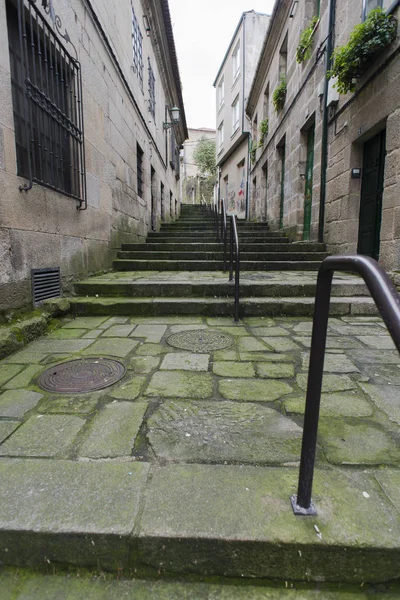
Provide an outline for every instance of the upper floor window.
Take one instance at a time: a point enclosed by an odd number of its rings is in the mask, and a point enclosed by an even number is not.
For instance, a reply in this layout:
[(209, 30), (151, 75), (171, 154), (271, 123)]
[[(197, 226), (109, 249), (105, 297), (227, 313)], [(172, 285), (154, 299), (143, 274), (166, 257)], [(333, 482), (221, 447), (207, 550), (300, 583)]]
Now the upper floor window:
[(143, 38), (134, 9), (132, 4), (132, 39), (133, 61), (133, 70), (136, 72), (139, 79), (140, 85), (143, 91), (143, 69), (142, 46), (142, 42)]
[(155, 108), (156, 104), (155, 93), (155, 78), (153, 70), (151, 66), (150, 59), (149, 57), (148, 60), (148, 80), (149, 102), (149, 111), (152, 115), (155, 120)]
[(233, 82), (237, 78), (240, 72), (240, 40), (239, 40), (235, 47), (235, 48), (232, 55), (232, 60), (233, 78)]
[(393, 0), (363, 0), (363, 20), (365, 20), (371, 10), (372, 10), (379, 7), (385, 10), (386, 10), (390, 7), (393, 2)]
[(220, 152), (222, 150), (224, 142), (224, 123), (223, 120), (218, 128), (218, 152)]
[(232, 130), (233, 134), (239, 127), (240, 115), (240, 109), (239, 94), (234, 101), (232, 105)]
[(219, 83), (217, 89), (217, 104), (219, 110), (222, 106), (224, 102), (224, 78), (223, 76)]

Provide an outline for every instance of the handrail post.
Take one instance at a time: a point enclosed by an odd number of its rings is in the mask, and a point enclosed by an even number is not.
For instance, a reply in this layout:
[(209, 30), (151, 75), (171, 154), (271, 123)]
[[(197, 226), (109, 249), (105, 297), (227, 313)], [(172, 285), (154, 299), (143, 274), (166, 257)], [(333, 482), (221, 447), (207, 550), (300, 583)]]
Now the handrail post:
[(227, 219), (225, 203), (223, 199), (221, 201), (221, 212), (222, 218), (221, 223), (222, 221), (223, 243), (224, 247), (223, 248), (223, 271), (225, 274), (226, 270), (226, 265), (227, 243)]
[(235, 282), (235, 314), (234, 318), (235, 322), (239, 322), (239, 294), (240, 264), (240, 253), (238, 237), (236, 222), (235, 216), (233, 215), (234, 230), (235, 234), (236, 254), (236, 259)]
[(325, 353), (331, 289), (333, 275), (333, 271), (320, 271), (318, 275), (315, 304), (311, 346), (309, 362), (309, 367), (303, 435), (299, 480), (297, 494), (290, 497), (294, 513), (304, 515), (317, 515), (316, 510), (311, 498), (316, 448), (319, 415)]
[(231, 215), (230, 228), (230, 264), (229, 277), (229, 281), (233, 281), (233, 254), (234, 240), (234, 236), (233, 223), (234, 215)]
[(316, 509), (311, 499), (321, 393), (331, 290), (333, 274), (336, 270), (356, 273), (362, 276), (376, 304), (397, 349), (400, 353), (400, 297), (387, 274), (374, 259), (360, 255), (353, 256), (332, 256), (327, 258), (322, 262), (318, 274), (311, 345), (303, 434), (301, 459), (297, 495), (290, 496), (293, 510), (296, 515), (316, 515)]

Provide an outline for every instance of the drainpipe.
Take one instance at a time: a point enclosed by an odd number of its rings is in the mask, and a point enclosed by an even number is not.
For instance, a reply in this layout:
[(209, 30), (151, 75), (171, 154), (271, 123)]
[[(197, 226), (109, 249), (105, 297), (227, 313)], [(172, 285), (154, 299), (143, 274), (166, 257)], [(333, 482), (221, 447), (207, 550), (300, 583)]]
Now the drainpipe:
[(321, 145), (321, 169), (320, 192), (319, 226), (318, 233), (318, 242), (324, 242), (324, 221), (325, 213), (326, 191), (326, 187), (328, 160), (328, 96), (329, 82), (325, 74), (331, 69), (332, 61), (332, 55), (334, 43), (334, 33), (336, 6), (336, 0), (329, 0), (329, 14), (328, 35), (326, 48), (325, 67), (324, 107), (322, 136)]
[[(243, 62), (242, 77), (242, 104), (241, 108), (242, 112), (242, 134), (244, 133), (245, 123), (245, 109), (244, 105), (245, 101), (245, 80), (246, 72), (245, 49), (246, 38), (245, 34), (246, 16), (245, 14), (243, 21), (242, 49)], [(246, 162), (246, 188), (245, 195), (246, 193), (245, 206), (245, 220), (249, 220), (249, 187), (250, 165), (249, 157), (250, 155), (250, 132), (246, 132), (247, 134), (248, 144)]]

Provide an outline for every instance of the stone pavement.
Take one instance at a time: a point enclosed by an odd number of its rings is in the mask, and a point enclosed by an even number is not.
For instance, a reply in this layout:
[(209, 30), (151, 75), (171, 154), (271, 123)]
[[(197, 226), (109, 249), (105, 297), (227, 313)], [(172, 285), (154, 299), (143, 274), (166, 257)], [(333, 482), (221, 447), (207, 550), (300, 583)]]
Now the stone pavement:
[[(201, 576), (260, 577), (308, 581), (343, 581), (353, 583), (388, 581), (400, 577), (400, 449), (399, 356), (381, 320), (375, 316), (330, 318), (329, 325), (314, 494), (319, 516), (312, 518), (293, 517), (288, 497), (296, 490), (312, 321), (304, 318), (249, 318), (235, 326), (229, 318), (183, 317), (100, 317), (65, 318), (63, 326), (0, 362), (0, 560), (3, 564), (28, 566), (57, 563), (91, 567), (99, 565), (108, 570), (130, 569)], [(124, 363), (128, 372), (119, 383), (97, 392), (71, 395), (48, 393), (38, 387), (36, 379), (43, 370), (62, 361), (82, 357), (112, 357)], [(207, 333), (212, 333), (209, 349), (205, 348)], [(214, 349), (219, 342), (226, 344), (224, 349)]]

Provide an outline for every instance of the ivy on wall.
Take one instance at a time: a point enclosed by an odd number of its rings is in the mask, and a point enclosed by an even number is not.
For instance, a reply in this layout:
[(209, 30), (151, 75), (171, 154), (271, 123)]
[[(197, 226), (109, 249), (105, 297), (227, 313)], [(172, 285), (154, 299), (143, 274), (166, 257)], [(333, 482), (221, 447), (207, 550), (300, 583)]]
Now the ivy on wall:
[(345, 94), (348, 92), (354, 92), (356, 87), (356, 81), (370, 66), (380, 52), (393, 42), (396, 37), (397, 31), (397, 19), (392, 15), (388, 15), (380, 8), (376, 8), (369, 13), (366, 21), (355, 26), (350, 35), (349, 41), (346, 45), (336, 48), (332, 55), (332, 68), (327, 74), (328, 78), (337, 77), (336, 88), (340, 94)]
[(317, 28), (319, 21), (319, 16), (314, 16), (311, 21), (309, 26), (302, 31), (300, 35), (300, 38), (296, 53), (296, 59), (299, 64), (307, 60), (311, 57), (314, 39), (314, 34)]

